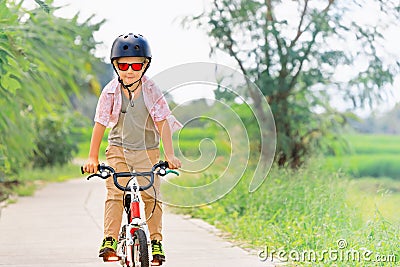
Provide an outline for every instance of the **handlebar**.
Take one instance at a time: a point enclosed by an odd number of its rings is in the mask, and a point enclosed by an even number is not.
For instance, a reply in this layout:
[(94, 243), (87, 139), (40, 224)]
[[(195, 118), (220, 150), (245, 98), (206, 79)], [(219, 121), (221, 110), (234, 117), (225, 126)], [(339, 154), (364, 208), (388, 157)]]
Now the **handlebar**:
[[(164, 161), (160, 161), (153, 166), (150, 171), (146, 172), (121, 172), (117, 173), (112, 167), (102, 164), (98, 165), (98, 173), (92, 174), (87, 177), (87, 181), (88, 180), (94, 177), (99, 177), (103, 179), (107, 179), (108, 177), (113, 176), (114, 183), (117, 188), (123, 191), (130, 191), (130, 188), (119, 184), (118, 179), (120, 177), (135, 177), (139, 176), (146, 177), (150, 176), (150, 180), (148, 184), (144, 186), (139, 186), (139, 191), (143, 191), (149, 189), (153, 185), (154, 181), (154, 174), (161, 175), (159, 176), (164, 176), (169, 173), (173, 173), (179, 177), (179, 173), (173, 170), (168, 170), (168, 162)], [(83, 168), (81, 165), (81, 171), (83, 175), (84, 173)]]

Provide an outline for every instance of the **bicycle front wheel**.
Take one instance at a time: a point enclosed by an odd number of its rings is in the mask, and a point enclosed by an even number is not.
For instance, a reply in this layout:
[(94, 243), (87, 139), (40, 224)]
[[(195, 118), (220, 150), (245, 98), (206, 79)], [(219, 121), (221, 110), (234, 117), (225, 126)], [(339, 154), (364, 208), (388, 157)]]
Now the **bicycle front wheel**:
[(139, 229), (135, 231), (133, 238), (134, 243), (132, 247), (132, 258), (135, 266), (145, 267), (149, 267), (149, 258), (147, 240), (145, 233), (142, 229)]

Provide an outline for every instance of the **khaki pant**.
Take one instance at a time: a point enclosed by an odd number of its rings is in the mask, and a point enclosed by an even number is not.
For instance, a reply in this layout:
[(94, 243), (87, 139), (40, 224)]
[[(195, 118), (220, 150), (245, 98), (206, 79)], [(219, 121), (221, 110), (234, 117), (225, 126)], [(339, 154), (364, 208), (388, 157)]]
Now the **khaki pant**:
[[(106, 156), (108, 164), (115, 169), (116, 172), (125, 172), (134, 170), (138, 172), (149, 171), (153, 165), (159, 161), (159, 149), (143, 150), (139, 151), (127, 150), (117, 146), (109, 146), (106, 151)], [(123, 208), (123, 192), (114, 186), (112, 176), (106, 180), (107, 198), (105, 202), (104, 225), (104, 237), (111, 236), (117, 239), (121, 227)], [(146, 219), (150, 217), (150, 218), (147, 222), (149, 229), (151, 240), (162, 240), (162, 203), (158, 201), (151, 217), (151, 215), (154, 205), (154, 190), (152, 187), (147, 190), (140, 193), (145, 206), (145, 213)], [(155, 176), (154, 186), (156, 191), (157, 199), (160, 199), (159, 195), (160, 183), (160, 178)], [(118, 179), (119, 183), (125, 186), (131, 177), (123, 177)], [(138, 177), (138, 181), (140, 185), (144, 185), (149, 182), (143, 177)]]

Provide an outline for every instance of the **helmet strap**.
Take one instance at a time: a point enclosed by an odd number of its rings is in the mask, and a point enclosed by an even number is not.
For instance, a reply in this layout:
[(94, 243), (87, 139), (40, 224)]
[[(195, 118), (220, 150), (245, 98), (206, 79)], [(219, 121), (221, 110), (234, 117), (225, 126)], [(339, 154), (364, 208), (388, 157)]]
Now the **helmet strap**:
[[(128, 85), (125, 85), (120, 77), (118, 77), (118, 81), (121, 83), (122, 87), (128, 91), (130, 103), (131, 107), (134, 107), (134, 101), (133, 103), (134, 93), (138, 88), (141, 84), (141, 79), (143, 76), (142, 74), (141, 78), (136, 81), (135, 82)], [(131, 90), (129, 88), (135, 84), (136, 83), (137, 83), (137, 87), (136, 85), (135, 89)]]
[[(117, 74), (119, 83), (121, 84), (123, 88), (127, 90), (129, 94), (129, 98), (131, 106), (132, 108), (134, 105), (133, 101), (134, 93), (137, 90), (141, 83), (141, 80), (150, 65), (151, 59), (147, 59), (149, 60), (147, 65), (140, 78), (136, 81), (132, 83), (127, 85), (123, 83), (122, 79), (120, 77), (116, 68), (114, 64), (112, 64), (113, 68)], [(135, 84), (138, 83), (135, 89), (132, 90), (128, 89)], [(132, 95), (133, 93), (133, 97)]]

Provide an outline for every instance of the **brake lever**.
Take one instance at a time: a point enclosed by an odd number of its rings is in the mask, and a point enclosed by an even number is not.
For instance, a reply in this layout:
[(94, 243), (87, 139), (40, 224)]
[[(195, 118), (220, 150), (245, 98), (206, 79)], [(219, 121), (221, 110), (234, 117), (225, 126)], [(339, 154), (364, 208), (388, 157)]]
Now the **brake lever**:
[[(99, 173), (95, 173), (88, 176), (87, 179), (88, 180), (94, 177), (99, 177), (103, 179), (106, 179), (112, 175), (107, 171), (105, 170), (100, 171), (100, 170), (102, 166), (103, 165), (98, 165), (98, 169)], [(85, 174), (84, 169), (83, 171), (83, 166), (81, 166), (81, 173), (84, 174)]]
[(103, 178), (98, 174), (92, 174), (88, 176), (87, 179), (88, 180), (94, 177), (98, 177)]

